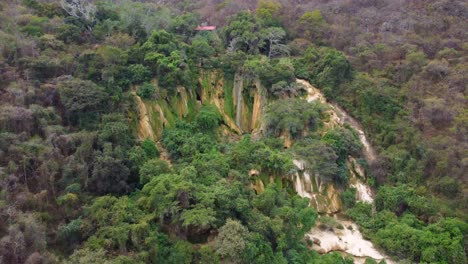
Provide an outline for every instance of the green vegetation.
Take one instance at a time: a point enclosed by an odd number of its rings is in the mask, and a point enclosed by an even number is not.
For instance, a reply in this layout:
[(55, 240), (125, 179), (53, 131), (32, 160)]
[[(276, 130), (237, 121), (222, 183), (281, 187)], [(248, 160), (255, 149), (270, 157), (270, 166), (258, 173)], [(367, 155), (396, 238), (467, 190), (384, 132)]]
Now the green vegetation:
[[(252, 1), (158, 1), (103, 0), (59, 1), (24, 0), (0, 2), (0, 263), (353, 263), (350, 259), (335, 253), (320, 255), (306, 242), (305, 235), (316, 223), (318, 216), (307, 200), (295, 195), (291, 178), (296, 171), (292, 158), (304, 161), (305, 169), (339, 190), (347, 214), (360, 225), (363, 233), (388, 254), (399, 260), (425, 263), (466, 263), (467, 209), (466, 181), (467, 119), (465, 87), (467, 82), (465, 16), (467, 8), (463, 1), (430, 0), (425, 4), (393, 1), (304, 1), (294, 4), (272, 0)], [(296, 78), (306, 79), (323, 91), (328, 100), (341, 106), (359, 121), (377, 151), (376, 158), (362, 164), (376, 192), (374, 205), (356, 202), (356, 189), (349, 187), (348, 157), (362, 158), (360, 136), (349, 127), (329, 126), (325, 121), (329, 109), (317, 102), (309, 103), (301, 98), (305, 89), (296, 83)], [(242, 99), (247, 107), (243, 115), (250, 119), (257, 82), (266, 88), (265, 105), (261, 105), (262, 133), (238, 135), (223, 116), (235, 117), (236, 109), (233, 94), (234, 75), (243, 77)], [(137, 140), (138, 114), (134, 93), (144, 99), (150, 123), (162, 130), (162, 137)], [(205, 20), (219, 27), (216, 31), (200, 32), (194, 29)], [(343, 228), (331, 218), (322, 217), (319, 224), (324, 228)], [(223, 91), (212, 91), (221, 81)], [(181, 100), (182, 90), (188, 98)]]

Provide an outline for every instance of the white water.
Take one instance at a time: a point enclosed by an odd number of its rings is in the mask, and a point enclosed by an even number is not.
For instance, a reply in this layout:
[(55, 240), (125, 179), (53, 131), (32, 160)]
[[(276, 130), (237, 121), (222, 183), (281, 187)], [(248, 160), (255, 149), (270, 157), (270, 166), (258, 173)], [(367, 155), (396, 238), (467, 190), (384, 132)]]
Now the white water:
[[(310, 173), (306, 170), (305, 162), (298, 160), (292, 160), (297, 169), (296, 173), (293, 180), (294, 184), (294, 189), (298, 195), (304, 198), (308, 198), (310, 201), (309, 205), (313, 207), (320, 213), (325, 213), (329, 214), (338, 212), (341, 207), (341, 202), (339, 196), (339, 194), (334, 186), (330, 184), (323, 184), (321, 183), (318, 175), (314, 175), (311, 177)], [(314, 192), (313, 182), (318, 189)]]
[(357, 200), (357, 201), (361, 201), (366, 203), (370, 203), (370, 205), (373, 201), (373, 197), (371, 196), (371, 192), (370, 187), (366, 185), (361, 182), (357, 182), (355, 185), (351, 185), (356, 188)]
[[(336, 251), (342, 252), (353, 256), (355, 263), (364, 263), (367, 257), (379, 260), (385, 259), (388, 263), (392, 263), (388, 257), (378, 251), (370, 241), (364, 239), (357, 225), (349, 219), (340, 218), (337, 214), (333, 214), (335, 222), (339, 225), (343, 225), (343, 229), (334, 228), (323, 230), (318, 227), (313, 228), (306, 236), (310, 238), (314, 243), (313, 248), (321, 254)], [(306, 99), (309, 102), (318, 101), (329, 106), (332, 109), (329, 111), (330, 119), (325, 125), (330, 128), (347, 124), (358, 132), (359, 138), (363, 146), (363, 154), (369, 164), (376, 159), (376, 154), (359, 123), (347, 114), (343, 109), (336, 105), (328, 103), (321, 91), (314, 87), (308, 82), (304, 80), (297, 79), (297, 82), (305, 86), (308, 93)], [(371, 188), (362, 181), (365, 177), (364, 171), (354, 158), (349, 157), (348, 164), (351, 173), (350, 186), (356, 188), (356, 200), (367, 203), (373, 203), (373, 194)], [(295, 176), (295, 188), (297, 193), (302, 197), (309, 198), (312, 204), (319, 212), (323, 205), (319, 204), (317, 200), (317, 196), (322, 194), (322, 186), (318, 184), (319, 188), (319, 193), (314, 193), (312, 188), (309, 174), (306, 175), (304, 162), (295, 160), (293, 161), (299, 171), (303, 171), (304, 178), (301, 178), (299, 172)], [(336, 190), (326, 187), (328, 193), (325, 197), (334, 197), (329, 193)], [(328, 207), (334, 207), (338, 204), (331, 199), (332, 202), (325, 205)], [(333, 213), (337, 212), (336, 208), (326, 208)]]
[(387, 257), (379, 252), (370, 241), (364, 239), (356, 224), (349, 220), (343, 219), (339, 217), (334, 217), (337, 224), (342, 225), (343, 229), (336, 228), (323, 230), (318, 227), (314, 228), (311, 232), (306, 235), (310, 240), (314, 241), (313, 249), (317, 251), (318, 253), (323, 254), (336, 251), (348, 254), (354, 257), (355, 263), (364, 263), (365, 258), (369, 257), (379, 261), (386, 258), (387, 263), (392, 263)]
[(330, 126), (347, 124), (351, 127), (358, 132), (359, 138), (363, 146), (363, 153), (368, 163), (372, 163), (376, 157), (375, 151), (366, 136), (363, 130), (361, 125), (355, 119), (350, 116), (339, 106), (335, 104), (327, 102), (326, 98), (324, 96), (321, 91), (313, 86), (306, 80), (296, 79), (297, 82), (305, 87), (308, 93), (306, 99), (309, 103), (318, 100), (318, 101), (331, 107), (331, 115)]

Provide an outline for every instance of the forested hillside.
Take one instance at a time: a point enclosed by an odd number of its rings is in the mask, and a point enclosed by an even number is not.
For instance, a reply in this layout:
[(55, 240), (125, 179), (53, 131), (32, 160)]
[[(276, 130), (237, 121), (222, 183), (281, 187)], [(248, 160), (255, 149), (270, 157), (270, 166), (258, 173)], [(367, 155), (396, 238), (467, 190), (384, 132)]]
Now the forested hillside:
[[(468, 112), (466, 107), (468, 7), (467, 1), (447, 0), (413, 1), (375, 0), (295, 1), (283, 0), (235, 1), (30, 0), (0, 1), (0, 263), (386, 263), (467, 263), (468, 145)], [(352, 253), (340, 248), (318, 251), (321, 242), (312, 230), (338, 235), (346, 231), (365, 236), (380, 254)], [(339, 223), (338, 213), (359, 225), (359, 231)], [(217, 26), (215, 30), (200, 30), (199, 25)]]

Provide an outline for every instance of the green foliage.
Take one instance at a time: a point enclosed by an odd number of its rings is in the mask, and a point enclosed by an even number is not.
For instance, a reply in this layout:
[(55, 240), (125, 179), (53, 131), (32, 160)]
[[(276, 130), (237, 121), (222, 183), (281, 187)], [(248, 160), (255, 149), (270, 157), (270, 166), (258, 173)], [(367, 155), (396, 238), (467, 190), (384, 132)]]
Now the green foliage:
[(187, 38), (191, 36), (196, 33), (195, 29), (196, 27), (199, 23), (199, 18), (198, 14), (194, 13), (185, 13), (187, 14), (180, 15), (176, 17), (172, 23), (171, 27), (171, 31), (172, 31), (183, 36)]
[(62, 80), (58, 85), (61, 101), (65, 109), (65, 117), (68, 122), (75, 125), (85, 121), (89, 122), (96, 118), (96, 114), (102, 112), (106, 109), (107, 95), (102, 87), (100, 87), (90, 81), (83, 80), (72, 78)]
[[(304, 236), (314, 224), (318, 214), (308, 206), (309, 201), (292, 195), (289, 177), (294, 172), (291, 155), (304, 161), (310, 173), (319, 174), (323, 181), (346, 184), (347, 177), (346, 157), (359, 155), (361, 147), (353, 130), (336, 128), (325, 132), (322, 123), (326, 108), (297, 99), (275, 100), (301, 96), (295, 77), (309, 80), (325, 92), (325, 96), (346, 109), (362, 126), (380, 155), (369, 164), (368, 176), (375, 176), (380, 187), (373, 205), (355, 202), (355, 190), (348, 189), (341, 195), (348, 214), (358, 223), (366, 237), (397, 258), (423, 263), (466, 263), (466, 223), (449, 215), (464, 216), (463, 180), (466, 159), (463, 160), (467, 127), (466, 113), (463, 109), (466, 49), (459, 25), (463, 9), (458, 0), (448, 4), (436, 1), (427, 5), (427, 12), (414, 13), (414, 4), (404, 9), (411, 16), (410, 27), (398, 28), (391, 22), (376, 21), (371, 9), (380, 10), (378, 20), (392, 21), (400, 4), (383, 5), (382, 2), (337, 4), (335, 14), (318, 2), (312, 7), (317, 9), (303, 13), (291, 12), (286, 1), (259, 1), (255, 12), (238, 12), (218, 32), (194, 32), (201, 16), (219, 24), (232, 12), (245, 7), (242, 1), (226, 1), (213, 8), (209, 5), (199, 9), (189, 1), (159, 5), (147, 1), (101, 1), (90, 17), (65, 13), (58, 2), (29, 0), (0, 2), (0, 257), (5, 263), (353, 263), (336, 253), (320, 256), (305, 245)], [(273, 104), (267, 110), (265, 134), (295, 139), (292, 149), (284, 152), (282, 139), (244, 136), (237, 142), (219, 142), (223, 118), (216, 106), (206, 104), (187, 116), (191, 122), (175, 122), (176, 117), (168, 109), (176, 101), (174, 88), (182, 86), (186, 88), (191, 112), (199, 86), (199, 67), (226, 73), (225, 79), (240, 71), (246, 80), (245, 98), (250, 98), (254, 81), (260, 80)], [(138, 144), (129, 126), (136, 119), (129, 89), (132, 84), (143, 99), (157, 99), (170, 125), (164, 129), (162, 143), (170, 153), (171, 165), (156, 158), (160, 155), (154, 143), (149, 139)], [(224, 83), (224, 111), (233, 117), (232, 85)], [(257, 195), (250, 186), (261, 178), (266, 188)], [(346, 52), (346, 55), (330, 47), (311, 47), (303, 51), (311, 43), (326, 43)], [(311, 10), (307, 3), (298, 3), (292, 10)], [(330, 218), (321, 218), (321, 224), (337, 227)], [(297, 57), (287, 58), (290, 46)], [(148, 82), (158, 82), (158, 91)], [(100, 196), (110, 193), (129, 196)], [(286, 45), (289, 38), (301, 37)], [(252, 169), (260, 175), (248, 176)]]
[(306, 12), (299, 18), (298, 23), (299, 27), (298, 30), (302, 30), (305, 37), (312, 40), (313, 42), (318, 44), (322, 42), (323, 37), (327, 27), (327, 23), (322, 15), (320, 10), (315, 10)]
[(198, 132), (194, 128), (191, 124), (188, 124), (182, 121), (176, 123), (175, 128), (169, 129), (163, 131), (163, 138), (162, 142), (168, 150), (172, 158), (177, 159), (182, 158), (190, 160), (198, 153), (206, 153), (210, 151), (216, 146), (215, 142), (212, 136)]
[(78, 26), (71, 24), (63, 24), (59, 29), (59, 31), (57, 35), (57, 38), (67, 44), (69, 44), (75, 42), (80, 42), (82, 41), (81, 34), (84, 29)]
[(152, 178), (157, 176), (161, 174), (168, 173), (171, 171), (168, 165), (165, 161), (157, 159), (151, 159), (147, 161), (140, 167), (139, 173), (140, 177), (140, 183), (143, 185), (150, 181)]
[(263, 45), (261, 36), (258, 34), (261, 28), (261, 27), (255, 17), (250, 13), (246, 11), (242, 11), (237, 14), (232, 18), (227, 26), (223, 30), (225, 35), (226, 41), (230, 46), (231, 50), (239, 50), (249, 54), (256, 54), (259, 52), (259, 48)]
[(460, 192), (460, 185), (455, 179), (445, 176), (440, 179), (435, 187), (435, 190), (440, 193), (441, 193), (447, 197), (451, 198), (455, 198)]
[(215, 54), (215, 50), (209, 42), (209, 39), (201, 35), (198, 35), (193, 38), (191, 47), (195, 58), (199, 58), (201, 63), (203, 63), (203, 59), (205, 58), (209, 58)]
[(144, 83), (138, 87), (137, 91), (137, 95), (145, 99), (154, 99), (156, 91), (154, 85), (148, 82)]
[(250, 169), (255, 169), (259, 170), (263, 173), (274, 175), (284, 175), (290, 172), (293, 166), (291, 160), (283, 154), (280, 154), (278, 150), (274, 150), (262, 143), (252, 141), (249, 136), (244, 136), (243, 139), (233, 146), (229, 152), (232, 166), (243, 168), (246, 172)]
[[(147, 41), (141, 46), (141, 50), (144, 54), (144, 61), (146, 65), (150, 66), (154, 74), (158, 76), (160, 86), (166, 88), (175, 88), (176, 85), (180, 84), (188, 88), (193, 87), (197, 72), (193, 68), (192, 70), (193, 64), (185, 54), (185, 50), (186, 46), (176, 40), (175, 35), (164, 30), (159, 30), (157, 31), (153, 31)], [(184, 49), (180, 49), (182, 45)]]
[(330, 130), (323, 136), (322, 141), (323, 141), (333, 148), (341, 160), (344, 160), (350, 155), (355, 157), (359, 155), (362, 145), (359, 139), (357, 132), (354, 131), (348, 128), (335, 128)]
[(107, 260), (106, 256), (105, 255), (105, 250), (101, 249), (95, 251), (85, 248), (86, 249), (77, 250), (72, 254), (68, 260), (63, 263), (72, 264), (78, 264), (95, 263), (110, 264), (111, 262)]
[(257, 7), (256, 12), (257, 17), (262, 23), (263, 24), (267, 26), (279, 26), (280, 24), (279, 16), (282, 8), (283, 8), (282, 4), (276, 1), (270, 1), (260, 0)]
[[(378, 231), (376, 235), (376, 242), (393, 254), (410, 258), (416, 261), (427, 262), (433, 262), (462, 263), (466, 258), (465, 254), (462, 248), (461, 243), (463, 239), (460, 228), (466, 228), (466, 223), (451, 219), (447, 219), (433, 225), (429, 225), (427, 229), (419, 230), (404, 224), (389, 226)], [(454, 223), (449, 227), (443, 225), (448, 222)], [(437, 232), (436, 236), (430, 231)]]
[(149, 68), (141, 64), (133, 64), (128, 67), (128, 76), (131, 84), (136, 84), (148, 82), (151, 78), (151, 72)]
[(141, 143), (141, 145), (142, 149), (145, 151), (146, 155), (149, 159), (151, 159), (159, 157), (160, 154), (159, 151), (156, 146), (155, 142), (148, 138)]
[(217, 108), (213, 105), (204, 105), (199, 111), (195, 117), (195, 126), (199, 128), (202, 131), (212, 131), (219, 126), (220, 123), (222, 119), (222, 117)]
[(349, 188), (344, 192), (343, 192), (341, 196), (343, 203), (346, 208), (351, 208), (355, 206), (356, 202), (356, 189), (354, 188)]
[(130, 171), (123, 161), (123, 155), (122, 150), (119, 146), (114, 148), (108, 143), (104, 145), (104, 151), (95, 151), (95, 160), (91, 175), (87, 184), (87, 188), (94, 193), (102, 195), (109, 193), (121, 194), (127, 192), (129, 188), (127, 181), (130, 175)]
[(345, 258), (344, 258), (338, 253), (334, 252), (325, 255), (318, 259), (313, 263), (326, 264), (330, 264), (334, 263), (339, 264), (350, 264), (354, 263), (352, 258), (347, 257)]
[(83, 223), (84, 222), (80, 219), (76, 219), (65, 225), (63, 225), (58, 228), (57, 235), (59, 239), (65, 243), (66, 241), (66, 246), (70, 248), (71, 248), (78, 243), (81, 239), (81, 227)]
[(240, 259), (244, 250), (246, 246), (246, 241), (249, 234), (247, 228), (243, 226), (240, 222), (228, 219), (225, 225), (220, 228), (216, 243), (216, 251), (221, 257), (232, 260)]
[(100, 144), (105, 144), (105, 142), (110, 142), (115, 146), (119, 146), (127, 148), (133, 144), (134, 140), (131, 136), (129, 126), (127, 121), (123, 115), (119, 114), (108, 114), (103, 116), (98, 133), (98, 139)]
[(268, 107), (266, 115), (266, 123), (267, 133), (270, 135), (278, 136), (283, 132), (290, 134), (292, 138), (301, 138), (306, 131), (314, 131), (321, 126), (321, 122), (322, 114), (325, 110), (323, 106), (318, 103), (308, 103), (307, 101), (300, 99), (286, 99), (273, 102)]
[(333, 181), (340, 183), (339, 176), (339, 171), (337, 161), (338, 158), (332, 148), (325, 144), (317, 140), (307, 138), (294, 145), (293, 152), (306, 162), (307, 169), (314, 173), (318, 173), (323, 180), (328, 182)]
[(418, 215), (425, 215), (426, 217), (435, 213), (436, 209), (434, 205), (430, 203), (430, 201), (421, 196), (416, 193), (415, 189), (410, 187), (406, 185), (400, 185), (395, 187), (391, 186), (384, 186), (380, 188), (378, 193), (375, 199), (375, 205), (378, 210), (389, 210), (397, 214), (397, 215), (402, 214), (406, 209)]
[(302, 78), (309, 79), (324, 91), (326, 97), (332, 99), (336, 97), (336, 92), (335, 92), (339, 85), (351, 79), (352, 75), (352, 69), (350, 64), (344, 55), (344, 54), (336, 50), (328, 48), (321, 48), (309, 47), (306, 51), (303, 57), (295, 61), (296, 75)]

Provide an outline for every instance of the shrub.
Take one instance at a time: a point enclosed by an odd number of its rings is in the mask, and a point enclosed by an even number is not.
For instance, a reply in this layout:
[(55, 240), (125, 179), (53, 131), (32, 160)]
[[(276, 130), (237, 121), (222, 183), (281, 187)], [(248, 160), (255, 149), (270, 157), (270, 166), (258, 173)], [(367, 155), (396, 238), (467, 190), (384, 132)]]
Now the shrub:
[(137, 91), (137, 95), (145, 99), (153, 99), (155, 95), (155, 88), (151, 83), (145, 82), (147, 83), (142, 83), (144, 84), (140, 86)]

